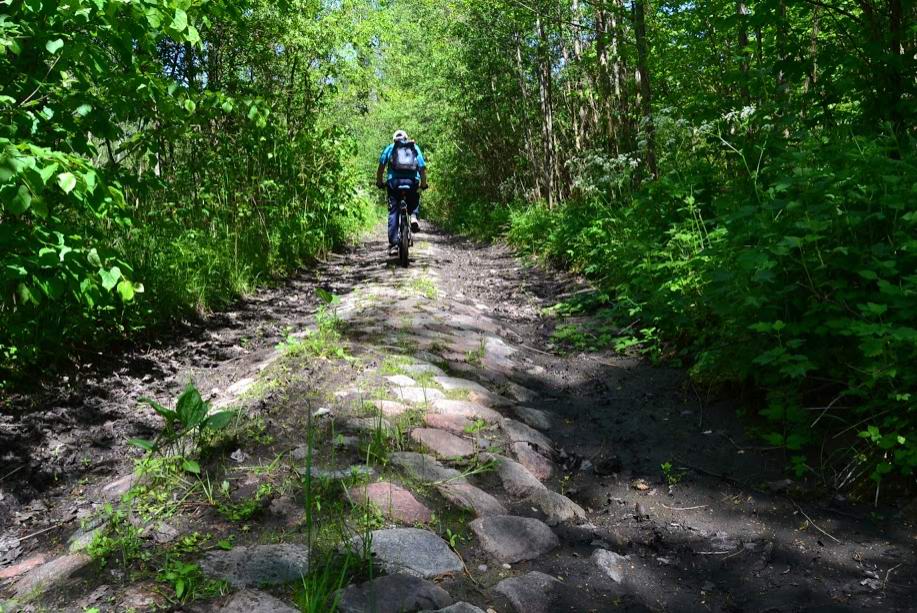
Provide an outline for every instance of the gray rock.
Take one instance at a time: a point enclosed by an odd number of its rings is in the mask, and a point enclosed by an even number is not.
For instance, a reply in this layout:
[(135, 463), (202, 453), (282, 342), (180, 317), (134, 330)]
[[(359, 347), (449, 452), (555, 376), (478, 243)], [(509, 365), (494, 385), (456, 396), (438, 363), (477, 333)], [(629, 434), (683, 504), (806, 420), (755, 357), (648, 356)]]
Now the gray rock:
[(308, 446), (302, 445), (295, 448), (291, 451), (291, 457), (296, 461), (304, 461), (308, 456)]
[(433, 402), (432, 409), (434, 412), (447, 415), (461, 416), (471, 419), (482, 419), (489, 423), (498, 423), (503, 419), (501, 414), (492, 409), (471, 401), (441, 399)]
[(483, 610), (466, 602), (459, 602), (450, 606), (434, 611), (429, 611), (429, 613), (485, 613)]
[(366, 432), (371, 433), (379, 430), (390, 431), (394, 430), (392, 424), (386, 419), (379, 417), (351, 417), (343, 421), (343, 431), (358, 432)]
[(512, 382), (508, 382), (506, 387), (509, 394), (511, 396), (516, 400), (520, 402), (531, 402), (537, 399), (538, 395), (533, 391), (525, 387)]
[(471, 441), (459, 437), (443, 430), (428, 428), (414, 428), (410, 434), (411, 438), (419, 443), (439, 457), (446, 458), (466, 457), (474, 454), (475, 448)]
[(255, 590), (244, 590), (235, 594), (219, 611), (222, 613), (297, 613), (299, 610), (292, 607), (271, 595), (261, 591)]
[(127, 493), (133, 485), (139, 482), (139, 477), (133, 473), (122, 476), (114, 481), (110, 482), (101, 488), (99, 493), (102, 498), (110, 503), (120, 499), (123, 495)]
[(505, 515), (508, 511), (498, 500), (486, 492), (468, 483), (451, 483), (438, 484), (437, 489), (441, 495), (460, 508), (474, 512), (476, 516), (481, 517), (491, 515)]
[(550, 430), (553, 426), (553, 418), (549, 412), (528, 407), (518, 406), (513, 409), (517, 417), (522, 421), (528, 425), (539, 430)]
[(524, 575), (503, 580), (494, 587), (494, 591), (505, 596), (510, 602), (517, 613), (552, 613), (556, 610), (553, 603), (555, 590), (562, 585), (557, 579), (541, 572), (534, 571)]
[(421, 481), (428, 482), (446, 481), (453, 482), (462, 482), (466, 480), (458, 470), (446, 467), (433, 457), (428, 455), (414, 452), (394, 452), (389, 457), (390, 461), (410, 476)]
[(403, 366), (402, 369), (410, 374), (415, 375), (426, 374), (428, 373), (435, 376), (441, 376), (445, 374), (443, 370), (437, 366), (427, 363), (417, 363)]
[(374, 400), (373, 403), (376, 409), (380, 411), (384, 415), (388, 417), (396, 417), (401, 415), (411, 409), (402, 403), (388, 400)]
[(170, 524), (163, 522), (156, 522), (148, 525), (143, 531), (141, 535), (147, 538), (151, 538), (158, 544), (167, 544), (178, 538), (180, 534), (179, 530)]
[(435, 382), (448, 391), (461, 390), (475, 391), (484, 394), (490, 394), (489, 390), (480, 384), (470, 380), (460, 378), (444, 376), (433, 377)]
[(542, 433), (523, 423), (509, 418), (504, 418), (500, 424), (509, 439), (514, 443), (524, 442), (535, 446), (546, 452), (551, 453), (553, 450), (553, 442)]
[(59, 557), (34, 568), (17, 580), (13, 587), (13, 591), (16, 597), (29, 599), (63, 583), (91, 562), (91, 558), (87, 555), (80, 553), (76, 553)]
[(624, 580), (626, 572), (627, 558), (616, 553), (603, 549), (596, 549), (591, 556), (592, 561), (610, 578), (616, 583), (620, 583)]
[(200, 562), (201, 569), (208, 575), (225, 580), (234, 587), (241, 587), (284, 584), (299, 581), (309, 570), (309, 551), (305, 546), (294, 544), (269, 544), (249, 547), (240, 546), (228, 551), (211, 551)]
[[(430, 531), (414, 528), (394, 528), (371, 532), (371, 553), (387, 572), (407, 574), (423, 578), (432, 578), (462, 571), (464, 567), (461, 561), (444, 540)], [(358, 536), (351, 540), (350, 545), (355, 551), (363, 551), (363, 538)]]
[(359, 585), (352, 585), (338, 592), (340, 613), (409, 613), (423, 610), (440, 609), (451, 604), (454, 600), (444, 589), (426, 580), (408, 575), (394, 574), (381, 577)]
[(536, 558), (556, 548), (559, 544), (559, 539), (546, 524), (537, 519), (505, 515), (495, 515), (476, 519), (468, 525), (478, 538), (483, 549), (500, 562), (513, 563)]
[(534, 476), (541, 481), (547, 480), (554, 474), (555, 468), (554, 463), (539, 452), (537, 448), (526, 442), (519, 442), (517, 443), (512, 443), (512, 450), (519, 462)]
[(395, 386), (400, 387), (417, 387), (417, 382), (413, 379), (404, 375), (393, 375), (385, 377), (388, 382)]
[(329, 469), (313, 466), (310, 469), (310, 473), (313, 479), (318, 479), (339, 480), (357, 476), (366, 477), (371, 477), (375, 475), (375, 470), (371, 467), (364, 465), (353, 465), (349, 467), (337, 469)]
[(497, 473), (501, 480), (504, 490), (512, 496), (519, 497), (525, 497), (530, 495), (537, 490), (545, 489), (545, 486), (529, 471), (519, 463), (502, 456), (490, 454), (486, 457), (496, 462)]
[(415, 404), (428, 404), (440, 399), (446, 398), (442, 391), (434, 388), (412, 387), (402, 387), (397, 389), (396, 394), (400, 401)]
[(305, 511), (303, 505), (296, 502), (292, 496), (287, 495), (271, 500), (269, 507), (271, 515), (283, 522), (287, 527), (294, 527), (303, 520)]
[(86, 549), (90, 546), (97, 535), (101, 534), (104, 530), (105, 526), (100, 525), (95, 527), (78, 528), (68, 539), (68, 551), (71, 553), (77, 553)]
[(586, 515), (583, 508), (565, 496), (547, 489), (540, 489), (533, 492), (525, 501), (542, 511), (546, 516), (546, 523), (553, 526), (559, 523), (564, 523), (576, 520), (585, 521)]

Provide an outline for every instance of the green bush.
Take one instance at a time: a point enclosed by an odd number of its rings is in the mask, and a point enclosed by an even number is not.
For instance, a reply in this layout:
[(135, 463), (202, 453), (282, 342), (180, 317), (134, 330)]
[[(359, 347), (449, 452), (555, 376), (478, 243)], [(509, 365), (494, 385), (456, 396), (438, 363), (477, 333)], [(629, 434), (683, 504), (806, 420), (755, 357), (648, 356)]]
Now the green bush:
[[(731, 131), (729, 119), (695, 128), (662, 124), (661, 135), (680, 129), (688, 150), (673, 149), (661, 166), (673, 169), (658, 180), (623, 190), (593, 190), (549, 211), (544, 205), (505, 207), (510, 223), (505, 235), (518, 249), (582, 271), (614, 297), (616, 310), (629, 322), (640, 319), (643, 346), (686, 361), (695, 380), (710, 385), (750, 382), (767, 393), (759, 413), (758, 431), (767, 441), (790, 450), (795, 468), (803, 470), (815, 460), (809, 447), (826, 439), (825, 468), (837, 468), (836, 485), (847, 485), (866, 475), (877, 481), (890, 472), (909, 477), (917, 466), (917, 374), (909, 367), (917, 358), (917, 159), (911, 149), (893, 156), (894, 139), (868, 139), (841, 132), (804, 132), (786, 140), (751, 122)], [(720, 136), (729, 131), (743, 135), (729, 143)], [(468, 209), (450, 211), (461, 219)]]
[(348, 239), (376, 217), (371, 199), (357, 190), (357, 176), (351, 159), (352, 139), (336, 128), (321, 100), (328, 77), (342, 64), (335, 56), (343, 30), (325, 22), (339, 18), (316, 3), (275, 3), (264, 0), (193, 2), (189, 0), (153, 0), (141, 3), (112, 0), (13, 2), (0, 19), (0, 72), (6, 75), (0, 91), (0, 372), (14, 372), (43, 361), (67, 360), (87, 347), (180, 317), (226, 305), (260, 284), (285, 274)]

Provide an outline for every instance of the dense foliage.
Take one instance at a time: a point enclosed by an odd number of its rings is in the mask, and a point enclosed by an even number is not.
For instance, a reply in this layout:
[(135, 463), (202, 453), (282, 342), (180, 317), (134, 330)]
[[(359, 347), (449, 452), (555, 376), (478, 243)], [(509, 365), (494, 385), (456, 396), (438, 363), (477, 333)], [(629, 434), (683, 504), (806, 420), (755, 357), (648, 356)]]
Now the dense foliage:
[(216, 306), (343, 240), (370, 219), (370, 199), (356, 186), (370, 182), (377, 153), (394, 129), (405, 128), (425, 148), (434, 188), (424, 209), (453, 227), (479, 236), (503, 234), (522, 250), (587, 273), (607, 298), (603, 308), (618, 324), (618, 343), (689, 365), (696, 381), (712, 386), (744, 384), (766, 393), (748, 412), (761, 437), (786, 449), (797, 473), (816, 472), (838, 488), (893, 474), (912, 480), (917, 461), (917, 376), (909, 366), (917, 355), (917, 175), (914, 139), (917, 33), (913, 0), (706, 0), (694, 3), (638, 0), (344, 0), (205, 0), (6, 0), (0, 19), (0, 148), (0, 264), (0, 357), (7, 368), (68, 348), (160, 321), (191, 308)]
[(233, 299), (263, 279), (289, 270), (346, 238), (369, 220), (372, 208), (367, 197), (358, 197), (349, 141), (326, 109), (347, 62), (340, 60), (348, 12), (327, 10), (317, 1), (67, 0), (6, 1), (0, 20), (0, 149), (0, 191), (3, 195), (0, 223), (0, 367), (20, 367), (47, 356), (62, 357), (92, 341), (160, 322), (194, 308), (206, 309)]
[(915, 6), (899, 0), (822, 2), (775, 0), (694, 3), (551, 0), (440, 3), (418, 0), (399, 10), (423, 18), (427, 42), (393, 46), (406, 65), (419, 65), (416, 92), (447, 82), (418, 105), (436, 129), (431, 144), (439, 216), (453, 227), (481, 236), (504, 233), (518, 248), (587, 273), (605, 294), (619, 328), (618, 346), (633, 346), (690, 365), (696, 380), (711, 386), (750, 384), (767, 393), (751, 422), (769, 443), (784, 446), (797, 473), (817, 472), (838, 488), (893, 473), (912, 481), (917, 459), (917, 376), (909, 366), (917, 356), (917, 162), (914, 149)]

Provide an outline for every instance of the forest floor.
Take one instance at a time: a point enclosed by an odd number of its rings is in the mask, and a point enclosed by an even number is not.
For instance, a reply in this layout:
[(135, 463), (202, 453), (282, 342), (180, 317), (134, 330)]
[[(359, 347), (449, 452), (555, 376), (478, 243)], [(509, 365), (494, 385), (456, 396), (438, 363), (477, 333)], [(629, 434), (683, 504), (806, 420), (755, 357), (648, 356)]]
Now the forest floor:
[[(652, 366), (635, 355), (560, 352), (552, 332), (567, 321), (545, 309), (588, 287), (574, 276), (528, 266), (502, 245), (476, 244), (429, 229), (420, 235), (407, 271), (384, 254), (381, 233), (281, 286), (258, 293), (233, 310), (193, 323), (148, 346), (89, 357), (78, 371), (37, 382), (34, 391), (6, 397), (0, 417), (0, 611), (168, 610), (283, 611), (315, 605), (343, 579), (353, 584), (339, 594), (342, 611), (438, 610), (461, 600), (448, 611), (542, 612), (628, 610), (794, 611), (913, 610), (917, 573), (914, 506), (874, 509), (816, 493), (786, 479), (784, 454), (747, 437), (732, 401), (702, 402), (682, 370)], [(191, 379), (213, 406), (241, 410), (230, 435), (217, 436), (200, 460), (202, 476), (175, 471), (166, 459), (133, 473), (141, 452), (126, 443), (130, 437), (152, 438), (162, 422), (139, 398), (171, 402)], [(372, 552), (375, 566), (341, 566), (347, 542)], [(321, 315), (317, 286), (341, 298)]]

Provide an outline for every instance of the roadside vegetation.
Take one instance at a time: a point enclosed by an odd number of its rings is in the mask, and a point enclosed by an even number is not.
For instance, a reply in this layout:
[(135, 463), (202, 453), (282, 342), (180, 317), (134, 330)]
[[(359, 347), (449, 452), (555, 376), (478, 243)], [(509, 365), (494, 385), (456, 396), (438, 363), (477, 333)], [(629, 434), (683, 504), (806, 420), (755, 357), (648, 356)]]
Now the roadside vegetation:
[(334, 118), (333, 106), (341, 103), (333, 83), (343, 80), (352, 65), (341, 56), (350, 12), (325, 9), (319, 2), (209, 1), (166, 0), (140, 3), (115, 0), (79, 0), (72, 2), (15, 2), (6, 7), (0, 26), (0, 181), (0, 366), (8, 375), (40, 362), (79, 359), (94, 342), (103, 343), (198, 312), (218, 308), (313, 259), (357, 234), (376, 219), (375, 202), (358, 186), (352, 138)]
[[(568, 312), (600, 313), (600, 328), (558, 330), (557, 343), (636, 350), (687, 367), (702, 390), (743, 392), (750, 424), (768, 444), (783, 447), (796, 474), (817, 476), (827, 488), (867, 488), (876, 497), (888, 477), (912, 485), (917, 464), (917, 375), (909, 366), (917, 356), (914, 133), (915, 7), (897, 0), (858, 3), (710, 2), (695, 3), (405, 0), (394, 3), (305, 1), (80, 0), (11, 3), (0, 21), (0, 194), (0, 369), (9, 377), (40, 364), (79, 359), (90, 349), (229, 302), (338, 246), (378, 218), (367, 184), (380, 148), (395, 127), (406, 129), (424, 148), (436, 178), (422, 210), (450, 228), (481, 238), (503, 237), (524, 253), (582, 272), (594, 281), (598, 294), (566, 305)], [(288, 350), (313, 353), (332, 329), (290, 340)], [(432, 290), (420, 280), (413, 289), (428, 296)]]
[[(412, 90), (407, 100), (424, 120), (417, 123), (437, 172), (430, 210), (448, 227), (478, 238), (503, 237), (523, 253), (587, 274), (598, 291), (560, 306), (567, 315), (598, 315), (599, 326), (559, 328), (557, 346), (630, 349), (689, 369), (701, 393), (743, 395), (748, 423), (768, 445), (782, 446), (796, 475), (815, 477), (828, 489), (853, 489), (873, 500), (888, 480), (913, 486), (917, 457), (917, 377), (910, 365), (917, 356), (915, 228), (917, 164), (914, 147), (914, 7), (894, 1), (860, 3), (706, 2), (698, 3), (495, 1), (444, 3), (416, 0), (392, 8), (410, 44), (390, 41), (394, 58), (404, 58), (392, 87)], [(382, 103), (381, 115), (394, 112), (394, 104)]]

